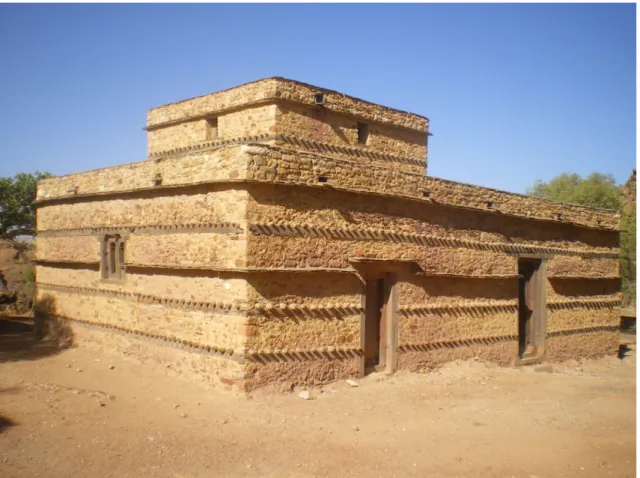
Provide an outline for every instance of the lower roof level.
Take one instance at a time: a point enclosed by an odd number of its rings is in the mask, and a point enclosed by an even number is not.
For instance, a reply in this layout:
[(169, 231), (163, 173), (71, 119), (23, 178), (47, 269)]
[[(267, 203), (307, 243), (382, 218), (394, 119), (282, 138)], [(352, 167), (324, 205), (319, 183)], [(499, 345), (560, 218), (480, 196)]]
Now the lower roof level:
[(38, 183), (35, 205), (41, 205), (53, 202), (72, 202), (144, 191), (175, 189), (214, 183), (264, 182), (343, 190), (365, 194), (373, 194), (484, 211), (488, 213), (510, 215), (529, 219), (571, 224), (601, 230), (619, 230), (619, 215), (613, 211), (555, 202), (533, 197), (435, 178), (379, 165), (358, 163), (344, 159), (328, 157), (316, 153), (296, 151), (285, 147), (258, 143), (226, 145), (203, 151), (47, 179)]

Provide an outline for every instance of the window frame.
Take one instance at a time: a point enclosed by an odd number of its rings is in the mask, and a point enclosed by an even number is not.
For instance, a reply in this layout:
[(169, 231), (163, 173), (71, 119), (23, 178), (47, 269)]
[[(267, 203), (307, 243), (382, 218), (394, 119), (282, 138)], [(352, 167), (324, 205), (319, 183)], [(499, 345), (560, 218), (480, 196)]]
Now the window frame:
[(126, 267), (125, 263), (126, 245), (127, 237), (119, 234), (110, 234), (102, 236), (101, 243), (101, 280), (107, 282), (120, 282), (124, 281)]

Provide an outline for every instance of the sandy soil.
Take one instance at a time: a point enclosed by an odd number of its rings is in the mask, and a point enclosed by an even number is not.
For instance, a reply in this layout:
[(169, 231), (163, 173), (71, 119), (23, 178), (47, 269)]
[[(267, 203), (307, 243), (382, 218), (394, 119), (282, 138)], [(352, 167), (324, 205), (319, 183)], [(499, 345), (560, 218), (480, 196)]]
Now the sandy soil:
[(89, 348), (74, 348), (59, 352), (45, 344), (33, 342), (6, 328), (0, 332), (0, 477), (218, 477), (222, 476), (273, 477), (357, 476), (402, 477), (635, 477), (635, 356), (568, 363), (554, 367), (553, 373), (536, 372), (533, 368), (499, 369), (474, 362), (456, 363), (428, 375), (401, 373), (390, 376), (371, 376), (359, 381), (357, 388), (341, 382), (310, 392), (311, 400), (299, 399), (298, 392), (284, 396), (260, 391), (246, 397), (206, 389), (176, 377), (169, 377), (149, 365)]

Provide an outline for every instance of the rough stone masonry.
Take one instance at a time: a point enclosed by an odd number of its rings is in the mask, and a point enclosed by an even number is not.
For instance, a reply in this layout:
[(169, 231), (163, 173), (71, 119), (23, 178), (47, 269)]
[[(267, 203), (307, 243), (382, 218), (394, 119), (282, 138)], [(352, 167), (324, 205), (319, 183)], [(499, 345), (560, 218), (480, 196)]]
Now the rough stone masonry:
[(427, 370), (448, 361), (475, 357), (508, 366), (616, 353), (620, 297), (618, 216), (611, 211), (564, 204), (426, 176), (429, 119), (283, 78), (269, 78), (220, 92), (151, 109), (147, 115), (148, 159), (137, 163), (43, 180), (37, 186), (37, 302), (46, 314), (69, 323), (77, 342), (91, 342), (163, 364), (170, 370), (218, 386), (246, 391), (267, 385), (306, 386), (400, 369)]

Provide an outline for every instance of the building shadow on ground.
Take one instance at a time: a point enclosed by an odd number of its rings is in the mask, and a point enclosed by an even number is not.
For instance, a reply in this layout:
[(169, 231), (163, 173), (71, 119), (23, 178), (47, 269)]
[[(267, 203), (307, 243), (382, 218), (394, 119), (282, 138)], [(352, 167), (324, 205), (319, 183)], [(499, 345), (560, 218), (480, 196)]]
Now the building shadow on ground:
[(58, 353), (61, 349), (57, 341), (51, 339), (41, 338), (36, 334), (34, 324), (34, 319), (22, 317), (0, 317), (0, 363), (15, 361), (34, 360)]
[(8, 418), (7, 417), (0, 414), (0, 434), (1, 434), (9, 428), (13, 427), (17, 425), (17, 423)]
[(57, 317), (56, 303), (55, 298), (46, 294), (36, 301), (33, 312), (33, 317), (7, 316), (0, 316), (0, 363), (39, 359), (56, 354), (73, 344), (73, 333), (65, 321)]

